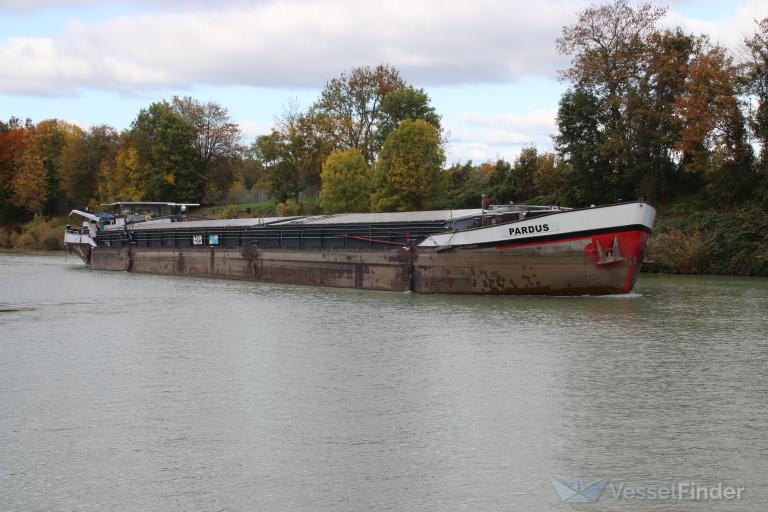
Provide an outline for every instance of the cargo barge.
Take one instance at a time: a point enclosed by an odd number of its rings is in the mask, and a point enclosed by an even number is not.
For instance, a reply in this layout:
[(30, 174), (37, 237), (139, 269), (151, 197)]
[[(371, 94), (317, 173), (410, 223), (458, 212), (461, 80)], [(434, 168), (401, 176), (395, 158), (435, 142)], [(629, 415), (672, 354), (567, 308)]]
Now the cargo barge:
[(654, 208), (643, 201), (577, 209), (548, 206), (512, 205), (488, 206), (478, 209), (412, 212), (346, 214), (216, 220), (192, 220), (187, 213), (194, 204), (117, 202), (104, 205), (119, 210), (117, 214), (95, 214), (74, 209), (70, 215), (83, 218), (80, 227), (67, 226), (64, 243), (92, 269), (251, 280), (283, 283), (425, 293), (583, 295), (623, 294), (631, 291), (637, 279), (656, 214)]

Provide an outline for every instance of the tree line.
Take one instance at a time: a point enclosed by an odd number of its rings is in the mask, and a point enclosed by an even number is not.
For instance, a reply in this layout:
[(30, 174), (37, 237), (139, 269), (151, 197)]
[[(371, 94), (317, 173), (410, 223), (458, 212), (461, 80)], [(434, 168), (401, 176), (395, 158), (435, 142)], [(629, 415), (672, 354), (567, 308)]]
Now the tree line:
[(448, 142), (440, 117), (426, 92), (405, 82), (396, 68), (387, 65), (358, 67), (329, 81), (313, 104), (304, 109), (292, 105), (286, 108), (269, 133), (247, 142), (223, 105), (179, 96), (144, 108), (122, 133), (106, 125), (83, 128), (55, 119), (34, 123), (13, 118), (0, 123), (0, 222), (17, 222), (33, 216), (55, 216), (72, 208), (118, 200), (142, 200), (220, 203), (248, 189), (266, 189), (285, 213), (376, 211), (477, 207), (484, 192), (495, 203), (530, 201), (578, 206), (640, 198), (662, 203), (686, 196), (732, 206), (746, 201), (768, 204), (768, 19), (758, 21), (737, 55), (704, 36), (661, 27), (666, 10), (646, 4), (635, 7), (620, 0), (580, 11), (577, 22), (564, 28), (556, 43), (558, 52), (571, 58), (571, 65), (559, 74), (568, 87), (559, 104), (553, 152), (526, 146), (514, 160), (446, 165), (445, 148)]

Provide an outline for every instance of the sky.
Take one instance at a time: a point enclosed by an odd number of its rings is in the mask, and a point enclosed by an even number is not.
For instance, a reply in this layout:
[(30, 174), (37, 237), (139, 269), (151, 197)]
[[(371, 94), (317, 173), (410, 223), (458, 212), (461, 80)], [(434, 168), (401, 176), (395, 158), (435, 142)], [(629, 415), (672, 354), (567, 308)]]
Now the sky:
[[(557, 71), (568, 67), (569, 59), (557, 53), (554, 43), (563, 26), (575, 23), (579, 11), (595, 2), (540, 0), (534, 2), (477, 0), (252, 0), (153, 0), (135, 1), (91, 0), (0, 0), (0, 118), (63, 119), (84, 127), (101, 124), (127, 129), (140, 110), (153, 102), (179, 95), (222, 104), (242, 127), (245, 143), (266, 132), (290, 103), (306, 108), (317, 98), (325, 82), (356, 66), (386, 63), (399, 69), (406, 82), (427, 92), (447, 131), (448, 162), (513, 160), (523, 146), (551, 149), (558, 101), (568, 85), (557, 80)], [(654, 3), (669, 10), (664, 23), (697, 34), (704, 33), (737, 53), (743, 52), (742, 40), (754, 32), (754, 20), (768, 17), (767, 0), (675, 0)]]

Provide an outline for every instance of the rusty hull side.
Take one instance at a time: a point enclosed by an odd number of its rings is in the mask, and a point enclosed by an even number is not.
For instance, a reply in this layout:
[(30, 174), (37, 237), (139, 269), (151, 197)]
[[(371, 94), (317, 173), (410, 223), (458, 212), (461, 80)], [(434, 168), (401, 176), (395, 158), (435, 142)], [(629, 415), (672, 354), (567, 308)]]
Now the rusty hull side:
[[(537, 294), (550, 295), (617, 294), (629, 292), (635, 284), (644, 254), (648, 234), (635, 232), (592, 236), (549, 243), (507, 247), (457, 248), (452, 249), (383, 247), (356, 250), (278, 249), (259, 249), (255, 246), (245, 249), (216, 247), (179, 249), (167, 248), (117, 248), (99, 247), (93, 250), (90, 267), (99, 270), (117, 270), (185, 276), (213, 277), (297, 284), (394, 291), (412, 291), (420, 293), (477, 294)], [(614, 258), (611, 250), (615, 245), (618, 258)]]
[(145, 248), (116, 249), (100, 247), (94, 250), (91, 266), (94, 270), (117, 270), (171, 275), (226, 278), (285, 283), (380, 290), (405, 291), (410, 289), (409, 278), (410, 263), (408, 251), (397, 248), (362, 250), (327, 250), (277, 249), (201, 248), (197, 249)]
[(410, 261), (408, 252), (400, 248), (370, 249), (368, 250), (326, 250), (274, 249), (252, 250), (253, 279), (274, 282), (395, 291), (408, 291), (410, 287), (409, 280)]
[(435, 249), (419, 251), (415, 260), (414, 291), (420, 293), (499, 294), (575, 295), (598, 295), (628, 293), (632, 288), (637, 278), (642, 260), (641, 255), (628, 255), (623, 260), (608, 264), (600, 264), (584, 255), (594, 240), (582, 239), (549, 244), (515, 248), (501, 249), (496, 247), (448, 250), (441, 252)]
[(96, 270), (102, 270), (125, 271), (130, 270), (130, 249), (116, 249), (104, 247), (97, 247), (92, 250), (90, 265), (91, 269)]

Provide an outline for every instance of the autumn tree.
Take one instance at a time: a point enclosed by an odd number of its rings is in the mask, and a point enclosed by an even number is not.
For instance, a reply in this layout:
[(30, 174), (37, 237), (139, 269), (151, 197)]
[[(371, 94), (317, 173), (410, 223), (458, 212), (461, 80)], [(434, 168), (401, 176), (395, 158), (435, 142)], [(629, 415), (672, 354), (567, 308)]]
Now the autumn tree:
[(203, 199), (207, 202), (214, 202), (225, 196), (232, 183), (240, 179), (239, 172), (241, 161), (241, 149), (240, 144), (241, 132), (239, 126), (232, 121), (226, 108), (215, 102), (203, 103), (191, 97), (184, 97), (174, 96), (170, 104), (175, 112), (194, 126), (197, 134), (195, 145), (201, 160), (201, 167), (200, 172), (205, 182), (205, 194)]
[(319, 191), (321, 180), (320, 176), (324, 162), (334, 147), (334, 141), (328, 136), (328, 124), (330, 120), (312, 108), (303, 114), (296, 108), (285, 111), (278, 126), (288, 146), (302, 190), (313, 194)]
[(572, 57), (571, 67), (561, 72), (561, 78), (571, 83), (571, 88), (562, 98), (558, 115), (559, 134), (555, 139), (558, 149), (571, 166), (575, 175), (576, 196), (583, 202), (601, 201), (642, 196), (658, 198), (662, 196), (664, 178), (674, 169), (672, 151), (677, 135), (673, 109), (676, 96), (684, 83), (686, 64), (692, 52), (693, 38), (678, 31), (662, 31), (657, 27), (666, 11), (647, 3), (634, 8), (623, 0), (619, 0), (609, 4), (591, 7), (581, 12), (577, 23), (564, 28), (557, 42), (558, 52)]
[(312, 109), (318, 117), (326, 120), (321, 126), (330, 139), (334, 141), (336, 149), (359, 149), (369, 163), (374, 161), (377, 148), (377, 133), (381, 124), (381, 112), (382, 104), (387, 96), (394, 91), (402, 89), (405, 85), (396, 69), (386, 65), (380, 65), (374, 68), (366, 66), (353, 68), (349, 74), (345, 73), (327, 83)]
[(49, 176), (45, 163), (39, 156), (34, 147), (30, 144), (25, 149), (19, 167), (11, 180), (12, 198), (12, 204), (36, 215), (42, 215), (48, 198), (49, 185)]
[(22, 166), (26, 148), (29, 141), (29, 131), (22, 125), (18, 119), (11, 118), (7, 123), (0, 121), (0, 222), (12, 220), (19, 217), (18, 211), (14, 204), (14, 190), (13, 185), (15, 176)]
[(103, 202), (126, 201), (141, 201), (145, 196), (144, 185), (150, 172), (140, 160), (137, 151), (131, 143), (131, 133), (127, 131), (120, 135), (117, 151), (114, 159), (104, 162), (100, 169), (100, 180), (98, 192), (99, 197)]
[(46, 120), (34, 125), (28, 121), (23, 127), (19, 121), (13, 119), (8, 123), (0, 123), (0, 193), (0, 201), (3, 205), (3, 217), (7, 218), (15, 216), (8, 206), (15, 206), (26, 212), (45, 215), (53, 215), (61, 211), (64, 205), (64, 197), (61, 188), (62, 155), (67, 145), (83, 133), (77, 126), (55, 119)]
[(44, 204), (39, 208), (29, 209), (36, 210), (45, 215), (53, 215), (64, 210), (65, 197), (61, 187), (62, 173), (62, 160), (66, 146), (82, 135), (82, 130), (75, 125), (56, 119), (49, 119), (37, 123), (30, 131), (30, 141), (27, 149), (30, 153), (25, 158), (26, 173), (27, 179), (22, 180), (29, 185), (44, 182), (44, 190), (34, 191), (25, 191), (24, 195), (36, 203), (37, 199), (32, 199), (32, 195), (37, 192), (45, 197)]
[(423, 119), (403, 121), (398, 129), (392, 132), (384, 143), (376, 169), (375, 189), (371, 199), (374, 211), (402, 211), (430, 209), (439, 197), (441, 178), (440, 173), (445, 158), (438, 129)]
[(552, 198), (552, 202), (556, 202), (560, 199), (559, 194), (565, 185), (566, 173), (565, 168), (558, 159), (554, 152), (539, 152), (532, 179), (535, 192), (538, 197), (546, 196)]
[(332, 151), (335, 144), (329, 137), (328, 118), (319, 114), (313, 109), (303, 113), (294, 105), (288, 107), (270, 134), (258, 137), (252, 146), (251, 151), (255, 158), (263, 168), (273, 196), (281, 203), (290, 198), (297, 199), (300, 192), (316, 193), (320, 187), (323, 162)]
[(731, 200), (749, 193), (752, 157), (752, 149), (748, 142), (748, 134), (736, 88), (737, 70), (732, 58), (723, 47), (709, 45), (706, 40), (702, 40), (700, 47), (689, 65), (684, 90), (677, 98), (675, 111), (681, 121), (682, 129), (676, 147), (683, 155), (682, 166), (683, 171), (702, 174), (705, 178), (711, 196), (718, 199)]
[(760, 158), (761, 168), (764, 175), (768, 176), (768, 17), (758, 22), (756, 32), (750, 37), (745, 40), (748, 56), (745, 65), (747, 84), (747, 91), (755, 100), (755, 105), (750, 114), (750, 126), (755, 137), (761, 148)]
[(204, 162), (210, 163), (218, 158), (236, 156), (238, 152), (238, 145), (241, 135), (239, 126), (231, 120), (227, 109), (215, 102), (202, 103), (194, 98), (174, 96), (170, 105), (175, 112), (194, 126), (196, 130), (196, 140), (194, 145)]
[(115, 158), (117, 150), (118, 135), (114, 128), (104, 125), (98, 125), (90, 128), (74, 137), (63, 149), (61, 164), (61, 187), (65, 197), (70, 206), (80, 207), (95, 203), (98, 192), (102, 168), (110, 165)]
[(370, 185), (370, 168), (359, 149), (350, 149), (330, 154), (323, 165), (322, 174), (322, 183), (320, 193), (321, 205), (325, 213), (364, 212), (369, 211), (370, 207), (369, 189)]

